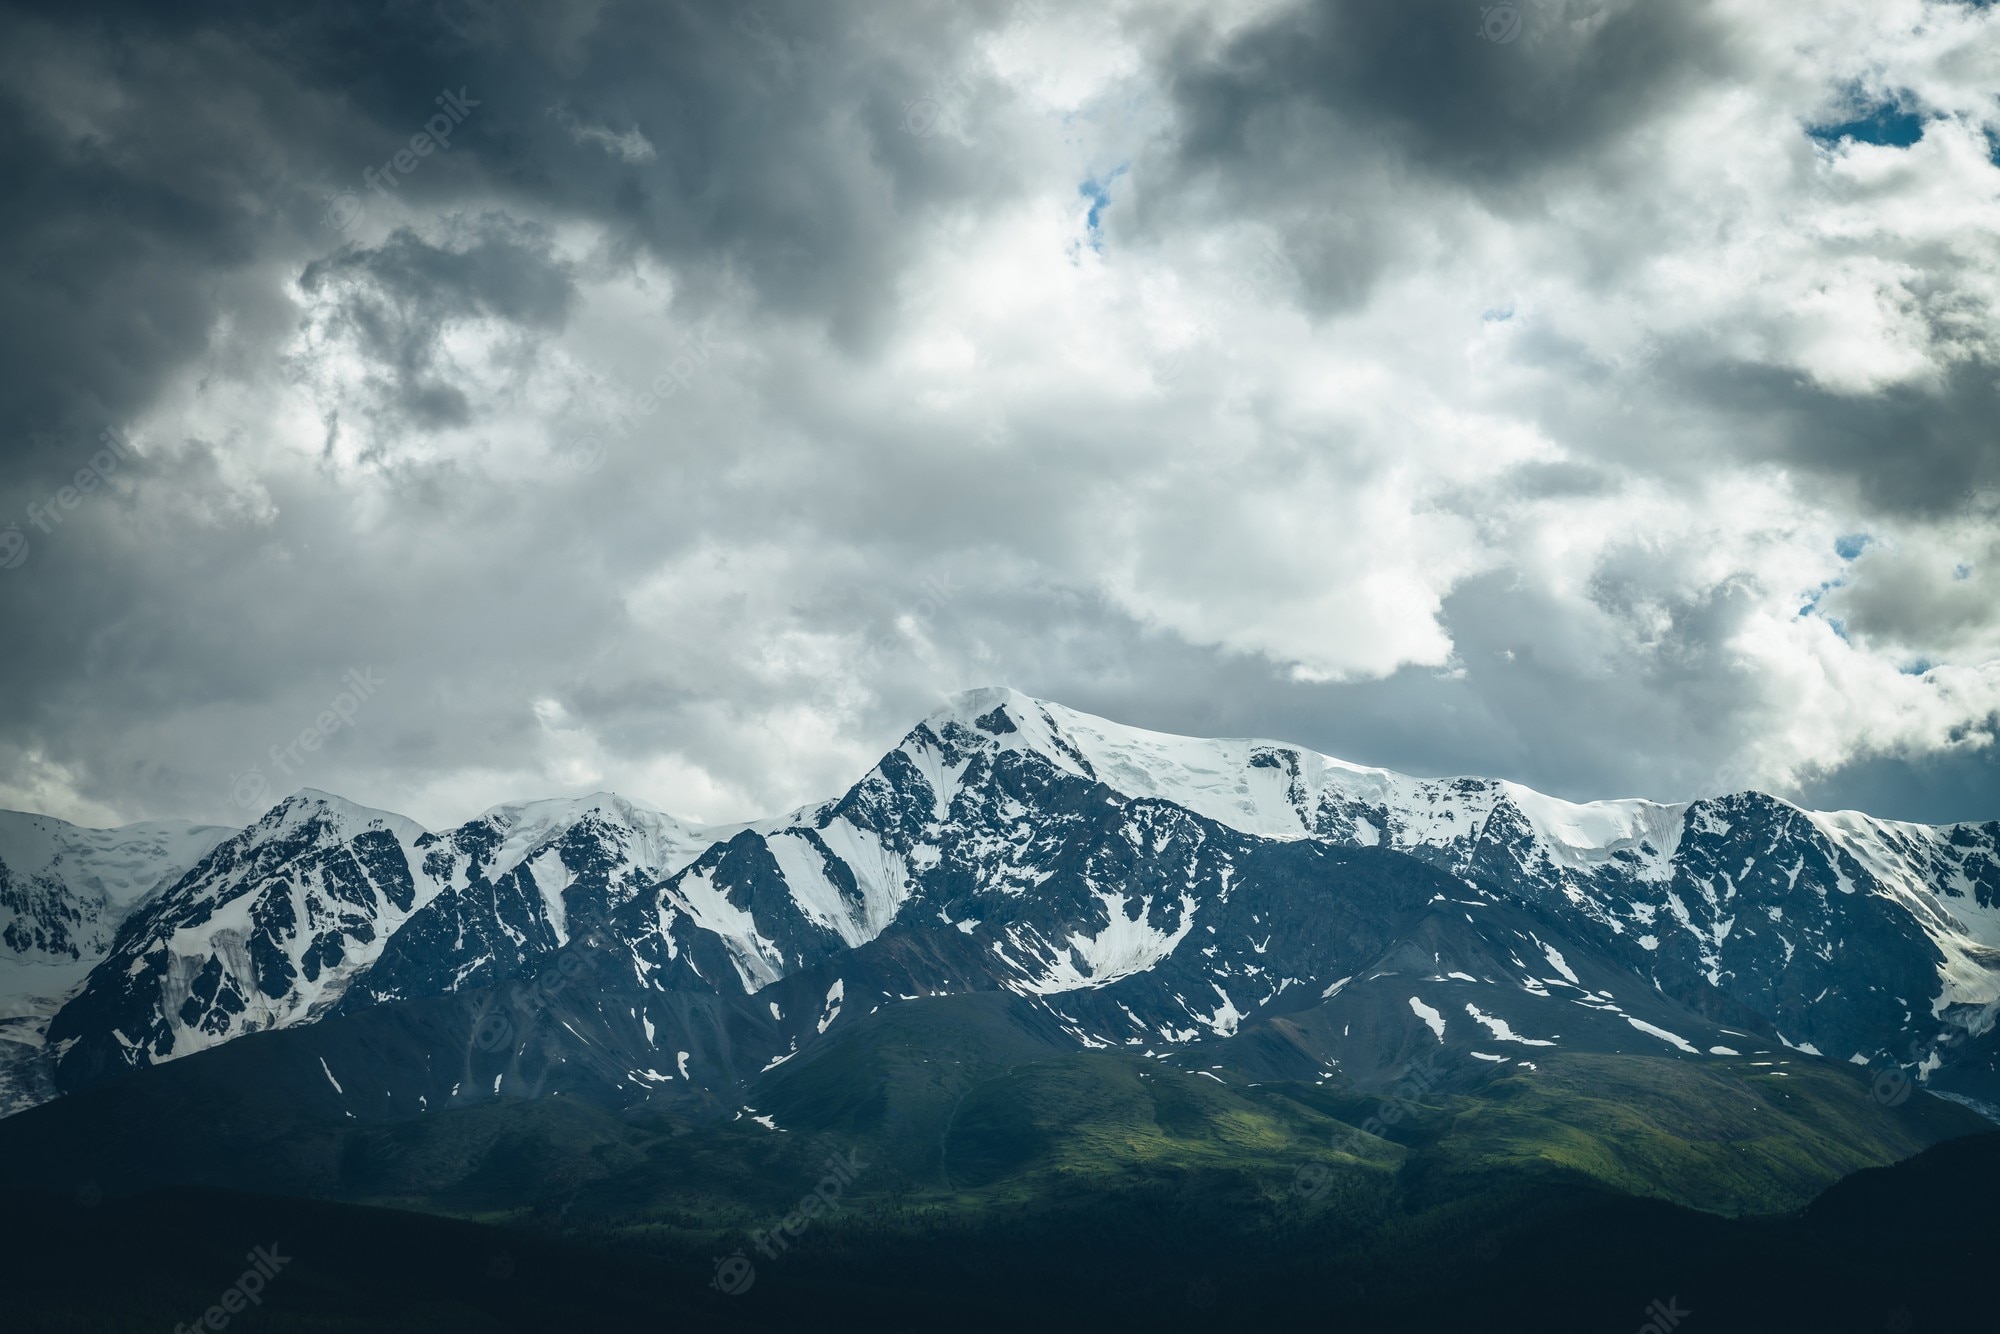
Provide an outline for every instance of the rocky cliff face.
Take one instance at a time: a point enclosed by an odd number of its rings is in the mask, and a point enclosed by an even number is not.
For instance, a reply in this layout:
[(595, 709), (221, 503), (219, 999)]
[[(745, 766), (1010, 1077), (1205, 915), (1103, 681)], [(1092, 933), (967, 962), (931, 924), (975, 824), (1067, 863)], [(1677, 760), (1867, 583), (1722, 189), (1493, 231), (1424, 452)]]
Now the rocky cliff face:
[(0, 811), (0, 1115), (52, 1096), (44, 1037), (52, 1016), (110, 950), (117, 930), (126, 919), (233, 831), (179, 821), (150, 822), (109, 829), (87, 829), (45, 816)]

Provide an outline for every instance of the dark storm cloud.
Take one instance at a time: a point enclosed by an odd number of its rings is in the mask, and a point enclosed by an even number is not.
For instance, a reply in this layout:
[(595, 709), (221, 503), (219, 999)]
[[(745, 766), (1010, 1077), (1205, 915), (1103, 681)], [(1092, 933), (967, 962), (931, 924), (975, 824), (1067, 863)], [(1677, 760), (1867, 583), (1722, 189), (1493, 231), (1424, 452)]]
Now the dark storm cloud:
[[(853, 348), (877, 336), (928, 208), (1009, 188), (998, 126), (980, 156), (928, 151), (904, 122), (909, 99), (951, 79), (991, 104), (997, 88), (959, 73), (970, 34), (1001, 19), (1003, 6), (922, 5), (879, 18), (829, 4), (354, 4), (293, 8), (217, 3), (187, 6), (27, 4), (0, 16), (0, 164), (10, 185), (0, 242), (22, 260), (0, 274), (7, 373), (0, 378), (1, 503), (9, 520), (51, 495), (90, 454), (101, 429), (130, 421), (188, 374), (266, 384), (282, 373), (270, 357), (298, 324), (287, 285), (328, 306), (327, 328), (361, 352), (376, 390), (362, 405), (382, 430), (460, 426), (491, 411), (438, 366), (441, 337), (479, 320), (514, 332), (525, 358), (568, 318), (575, 275), (550, 253), (547, 227), (582, 220), (613, 267), (650, 253), (673, 267), (676, 304), (710, 305), (743, 290), (761, 308), (819, 325)], [(224, 440), (160, 441), (54, 532), (28, 531), (30, 576), (0, 586), (0, 617), (25, 633), (2, 667), (12, 752), (71, 767), (92, 796), (185, 786), (175, 766), (225, 764), (229, 749), (152, 760), (144, 780), (131, 753), (90, 757), (107, 734), (136, 738), (161, 709), (267, 693), (386, 635), (383, 609), (352, 605), (355, 582), (398, 577), (354, 550), (353, 516), (276, 481), (258, 513)], [(456, 459), (398, 463), (392, 503), (431, 522), (523, 524), (481, 517), (519, 504)], [(617, 626), (617, 607), (548, 588), (578, 645)], [(398, 165), (397, 155), (438, 116), (442, 96), (466, 105), (448, 143)], [(282, 631), (263, 618), (317, 575), (312, 612)], [(399, 225), (409, 215), (457, 219), (450, 241)], [(463, 640), (479, 640), (491, 609), (461, 602)], [(435, 614), (391, 597), (426, 639)], [(139, 522), (132, 496), (142, 485), (164, 508)], [(281, 726), (291, 703), (242, 729), (251, 737)], [(547, 572), (524, 560), (516, 590), (544, 583)], [(428, 735), (416, 710), (404, 734)], [(329, 447), (348, 424), (327, 421)], [(620, 554), (643, 563), (644, 541)]]
[[(143, 152), (89, 138), (68, 143), (46, 107), (18, 86), (0, 86), (0, 165), (10, 203), (0, 211), (0, 245), (12, 259), (0, 271), (0, 299), (8, 316), (0, 324), (0, 352), (8, 371), (0, 380), (0, 432), (7, 453), (65, 449), (143, 407), (167, 372), (183, 362), (206, 341), (217, 281), (239, 270), (260, 244), (253, 218), (214, 172), (183, 174), (178, 168), (197, 164), (156, 143)], [(94, 99), (99, 90), (77, 87), (75, 97)]]
[(1576, 802), (1629, 795), (1671, 801), (1742, 784), (1724, 769), (1734, 747), (1735, 697), (1742, 689), (1725, 642), (1743, 614), (1731, 590), (1673, 607), (1663, 654), (1577, 644), (1574, 613), (1503, 574), (1471, 579), (1447, 600), (1443, 612), (1464, 670), (1406, 668), (1378, 680), (1315, 686), (1288, 681), (1259, 659), (1239, 655), (1221, 660), (1141, 630), (1101, 607), (1072, 607), (1055, 615), (1070, 651), (1047, 659), (1043, 674), (1027, 689), (1141, 726), (1206, 735), (1260, 737), (1303, 744), (1347, 760), (1425, 776), (1502, 775)]
[[(1556, 0), (1481, 7), (1450, 0), (1307, 0), (1219, 43), (1183, 35), (1172, 55), (1177, 130), (1165, 168), (1179, 187), (1210, 183), (1202, 208), (1270, 218), (1285, 236), (1313, 306), (1324, 313), (1355, 308), (1385, 271), (1427, 254), (1414, 240), (1425, 226), (1449, 225), (1450, 203), (1463, 197), (1502, 217), (1531, 218), (1581, 174), (1639, 185), (1628, 141), (1671, 108), (1728, 95), (1747, 67), (1713, 4), (1626, 0)], [(1794, 369), (1721, 359), (1706, 344), (1669, 342), (1655, 353), (1664, 396), (1715, 409), (1742, 451), (1796, 465), (1899, 510), (1936, 514), (1956, 508), (1968, 493), (2000, 476), (2000, 368), (1977, 353), (1950, 366), (1941, 384), (1849, 392), (1822, 387)], [(1911, 290), (1933, 307), (1931, 335), (1944, 346), (1972, 307), (1951, 297), (1973, 266), (1943, 246), (1910, 252)], [(1591, 260), (1590, 281), (1610, 292), (1671, 238), (1616, 230), (1571, 234), (1568, 247)], [(1539, 327), (1515, 354), (1584, 381), (1606, 373), (1589, 351)], [(1154, 216), (1173, 216), (1176, 203), (1154, 203)]]
[[(306, 263), (340, 239), (328, 219), (328, 199), (351, 195), (347, 208), (449, 207), (456, 198), (521, 199), (610, 225), (615, 240), (686, 265), (691, 292), (734, 274), (777, 310), (826, 322), (847, 339), (872, 337), (909, 248), (905, 226), (931, 203), (1005, 189), (1004, 157), (925, 154), (900, 124), (908, 98), (955, 67), (983, 11), (935, 4), (869, 23), (838, 4), (316, 5), (300, 9), (216, 2), (204, 5), (30, 5), (0, 18), (15, 56), (0, 92), (0, 159), (12, 205), (0, 219), (0, 242), (23, 259), (0, 279), (10, 316), (2, 350), (22, 373), (6, 376), (0, 408), (10, 446), (127, 417), (204, 346), (219, 308), (217, 280), (262, 261)], [(390, 164), (438, 112), (437, 96), (462, 90), (469, 107), (448, 149), (428, 153), (406, 174)], [(577, 142), (577, 120), (643, 133), (655, 154), (637, 162)]]
[(1843, 392), (1815, 384), (1793, 370), (1739, 362), (1718, 363), (1695, 349), (1678, 349), (1661, 357), (1662, 375), (1681, 388), (1684, 399), (1717, 414), (1743, 453), (1774, 459), (1850, 486), (1871, 503), (1895, 512), (1943, 516), (1962, 510), (1970, 497), (2000, 481), (2000, 368), (1978, 358), (1949, 366), (1936, 384), (1889, 385), (1871, 392)]
[[(1759, 489), (1773, 462), (1838, 493), (1920, 516), (1995, 475), (1981, 449), (1995, 394), (1970, 353), (1941, 388), (1835, 394), (1671, 317), (1639, 279), (1658, 257), (1699, 276), (1708, 257), (1649, 154), (1740, 72), (1711, 3), (1544, 0), (1496, 32), (1471, 0), (1326, 0), (1232, 14), (1167, 3), (1136, 12), (1041, 4), (397, 3), (278, 7), (28, 4), (0, 16), (0, 168), (9, 171), (0, 412), (0, 524), (45, 507), (111, 425), (138, 422), (144, 445), (0, 576), (0, 785), (120, 815), (238, 816), (229, 787), (320, 710), (349, 667), (387, 680), (305, 773), (265, 774), (440, 818), (578, 783), (733, 819), (839, 789), (949, 689), (999, 682), (1165, 731), (1273, 736), (1413, 773), (1497, 773), (1570, 797), (1694, 792), (1743, 744), (1799, 727), (1775, 675), (1814, 650), (1770, 630), (1796, 579), (1820, 580), (1816, 517)], [(1984, 652), (1976, 573), (1939, 595), (1917, 555), (1894, 567), (1871, 551), (1836, 595), (1855, 635)], [(1792, 120), (1772, 173), (1726, 161), (1770, 212), (1789, 227), (1820, 151)], [(1828, 750), (1894, 730), (1836, 691)], [(1147, 361), (1190, 324), (1198, 330), (1184, 378), (1164, 389)], [(1741, 309), (1785, 316), (1794, 289), (1774, 280)], [(461, 96), (448, 145), (411, 146)], [(1971, 261), (1921, 269), (1943, 287), (1980, 272)], [(1746, 627), (1766, 633), (1762, 660), (1736, 651)]]
[(350, 247), (306, 266), (298, 282), (312, 296), (337, 293), (338, 319), (389, 382), (380, 400), (387, 425), (408, 424), (427, 429), (469, 423), (473, 411), (462, 390), (438, 373), (439, 342), (449, 323), (487, 316), (530, 331), (560, 329), (575, 295), (567, 265), (552, 255), (546, 230), (489, 215), (472, 222), (462, 243), (447, 247), (433, 244), (402, 228), (377, 247)]
[(1845, 767), (1837, 773), (1812, 777), (1796, 798), (1811, 809), (1864, 811), (1882, 818), (1923, 822), (1989, 823), (2000, 808), (2000, 757), (1991, 747), (1918, 757), (1873, 757)]
[(1352, 309), (1365, 300), (1381, 273), (1416, 256), (1426, 228), (1449, 224), (1454, 197), (1462, 193), (1497, 212), (1532, 216), (1541, 210), (1553, 177), (1590, 167), (1671, 101), (1692, 95), (1726, 64), (1725, 46), (1703, 0), (1682, 4), (1637, 3), (1633, 0), (1553, 0), (1499, 8), (1518, 17), (1486, 31), (1477, 8), (1456, 0), (1313, 0), (1286, 8), (1218, 45), (1198, 31), (1175, 42), (1168, 56), (1177, 129), (1157, 168), (1175, 187), (1140, 209), (1140, 218), (1160, 226), (1189, 210), (1266, 218), (1278, 231), (1301, 275), (1306, 303), (1321, 314)]
[(1627, 0), (1548, 0), (1496, 7), (1520, 17), (1483, 31), (1478, 10), (1456, 0), (1316, 0), (1282, 11), (1209, 55), (1196, 55), (1174, 84), (1183, 125), (1179, 153), (1188, 169), (1215, 172), (1256, 196), (1329, 184), (1323, 177), (1274, 182), (1268, 172), (1272, 151), (1285, 142), (1316, 146), (1324, 169), (1377, 144), (1403, 161), (1456, 181), (1505, 195), (1544, 171), (1578, 164), (1652, 118), (1660, 107), (1714, 76), (1725, 62), (1725, 46), (1705, 0), (1663, 5)]

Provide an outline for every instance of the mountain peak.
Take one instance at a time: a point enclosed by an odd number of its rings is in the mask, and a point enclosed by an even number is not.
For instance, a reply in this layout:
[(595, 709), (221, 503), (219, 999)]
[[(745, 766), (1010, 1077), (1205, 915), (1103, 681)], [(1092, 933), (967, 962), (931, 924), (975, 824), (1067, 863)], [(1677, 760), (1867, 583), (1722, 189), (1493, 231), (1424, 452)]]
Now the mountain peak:
[(981, 718), (992, 718), (996, 714), (1009, 718), (1018, 725), (1022, 720), (1033, 718), (1045, 707), (1045, 703), (1008, 686), (985, 686), (958, 692), (948, 696), (943, 706), (933, 712), (925, 721), (935, 723), (957, 722), (977, 727)]
[(607, 790), (600, 790), (585, 795), (521, 800), (499, 803), (482, 812), (476, 819), (492, 820), (509, 827), (526, 822), (572, 821), (593, 811), (606, 812), (628, 821), (638, 816), (669, 820), (686, 826), (690, 823), (641, 802)]
[(316, 819), (329, 823), (343, 836), (377, 825), (387, 828), (403, 842), (413, 841), (429, 831), (405, 815), (361, 805), (341, 796), (315, 788), (303, 787), (268, 810), (251, 828), (266, 832), (296, 828)]
[(712, 839), (716, 831), (612, 792), (599, 791), (587, 795), (505, 803), (491, 807), (477, 818), (505, 831), (505, 839), (496, 851), (488, 874), (497, 875), (513, 867), (539, 847), (594, 814), (602, 823), (631, 831), (638, 857), (660, 867), (689, 859)]
[(1684, 807), (1632, 799), (1575, 804), (1508, 781), (1473, 777), (1419, 778), (1339, 759), (1298, 745), (1262, 738), (1196, 738), (1128, 726), (999, 686), (960, 692), (910, 737), (913, 742), (959, 725), (994, 752), (1032, 752), (1063, 772), (1102, 783), (1129, 798), (1167, 800), (1244, 833), (1263, 838), (1298, 839), (1322, 836), (1329, 820), (1365, 841), (1380, 837), (1395, 847), (1470, 837), (1504, 803), (1526, 821), (1553, 860), (1581, 868), (1629, 851), (1660, 871), (1674, 848)]
[(1099, 782), (1128, 797), (1168, 800), (1247, 833), (1265, 837), (1302, 838), (1312, 832), (1301, 800), (1326, 786), (1329, 776), (1338, 776), (1341, 785), (1378, 800), (1408, 780), (1387, 771), (1355, 765), (1296, 746), (1269, 740), (1194, 738), (1127, 726), (1005, 687), (988, 687), (955, 694), (910, 739), (940, 733), (954, 724), (975, 734), (995, 752), (1033, 752), (1064, 772)]

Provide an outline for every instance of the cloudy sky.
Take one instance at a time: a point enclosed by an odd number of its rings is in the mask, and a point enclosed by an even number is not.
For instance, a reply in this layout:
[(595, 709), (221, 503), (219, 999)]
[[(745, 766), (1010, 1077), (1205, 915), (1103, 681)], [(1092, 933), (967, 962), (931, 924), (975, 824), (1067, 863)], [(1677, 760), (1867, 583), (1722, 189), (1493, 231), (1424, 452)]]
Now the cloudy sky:
[(662, 3), (90, 4), (0, 9), (0, 339), (0, 804), (96, 823), (175, 815), (240, 823), (292, 788), (314, 785), (443, 826), (501, 800), (610, 788), (697, 819), (746, 819), (841, 790), (948, 692), (994, 682), (1165, 731), (1276, 737), (1415, 774), (1491, 773), (1577, 799), (1762, 787), (1814, 803), (1930, 820), (2000, 817), (2000, 9), (1961, 0), (1200, 0)]

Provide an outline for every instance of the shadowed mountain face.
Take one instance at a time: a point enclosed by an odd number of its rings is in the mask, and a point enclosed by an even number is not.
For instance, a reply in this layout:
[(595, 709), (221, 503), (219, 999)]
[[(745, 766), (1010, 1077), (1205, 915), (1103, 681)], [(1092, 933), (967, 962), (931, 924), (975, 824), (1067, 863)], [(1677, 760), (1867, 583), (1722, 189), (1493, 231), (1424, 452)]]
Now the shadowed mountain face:
[(56, 1086), (71, 1091), (262, 1031), (383, 1015), (374, 1041), (339, 1044), (321, 1077), (356, 1117), (394, 1116), (511, 1094), (580, 1097), (614, 1109), (656, 1104), (712, 1115), (751, 1103), (753, 1085), (866, 1016), (948, 994), (1004, 995), (1050, 1050), (1116, 1049), (1190, 1065), (1225, 1062), (1259, 1078), (1388, 1085), (1431, 1058), (1534, 1077), (1551, 1054), (1648, 1054), (1692, 1062), (1824, 1058), (1868, 1067), (1888, 1102), (1920, 1086), (2000, 1105), (1992, 1021), (2000, 995), (2000, 825), (1932, 828), (1810, 812), (1753, 792), (1677, 806), (1635, 801), (1572, 806), (1497, 780), (1416, 780), (1269, 742), (1193, 740), (1131, 730), (1003, 690), (972, 692), (920, 725), (839, 800), (737, 830), (701, 830), (612, 797), (501, 808), (444, 835), (316, 793), (301, 793), (217, 848), (128, 919), (113, 949), (49, 1027)]
[(0, 1114), (53, 1097), (45, 1040), (51, 1018), (109, 952), (121, 923), (232, 833), (229, 829), (172, 821), (137, 824), (114, 829), (85, 829), (45, 816), (0, 811)]

